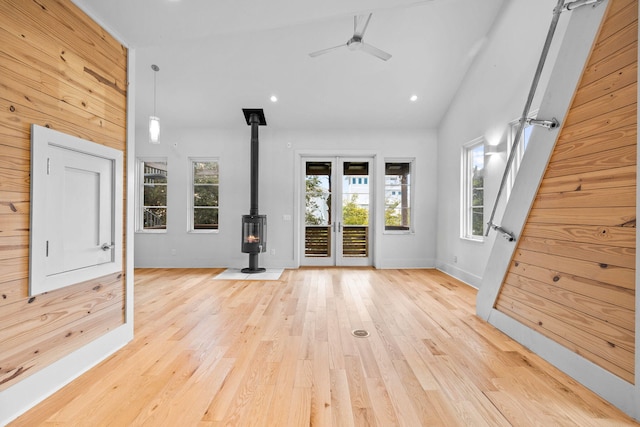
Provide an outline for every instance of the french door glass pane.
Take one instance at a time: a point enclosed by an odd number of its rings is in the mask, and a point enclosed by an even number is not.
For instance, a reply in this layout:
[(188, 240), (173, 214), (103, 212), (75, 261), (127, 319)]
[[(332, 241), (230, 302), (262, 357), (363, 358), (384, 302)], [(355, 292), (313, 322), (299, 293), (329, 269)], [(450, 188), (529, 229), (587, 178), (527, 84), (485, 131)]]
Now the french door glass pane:
[(342, 190), (342, 251), (344, 257), (368, 257), (368, 235), (369, 213), (369, 162), (343, 162)]
[(332, 223), (331, 210), (331, 198), (332, 194), (331, 181), (331, 162), (306, 162), (305, 185), (305, 256), (310, 257), (331, 257), (331, 227)]

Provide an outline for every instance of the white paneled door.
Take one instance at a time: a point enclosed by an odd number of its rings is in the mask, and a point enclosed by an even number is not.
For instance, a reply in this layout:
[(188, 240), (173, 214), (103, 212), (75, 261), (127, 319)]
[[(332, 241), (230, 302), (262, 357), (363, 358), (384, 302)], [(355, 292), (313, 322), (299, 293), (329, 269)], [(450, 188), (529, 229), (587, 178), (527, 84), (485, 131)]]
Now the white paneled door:
[(47, 195), (51, 209), (47, 217), (47, 230), (48, 234), (46, 264), (46, 275), (49, 276), (113, 261), (114, 249), (112, 216), (113, 180), (114, 182), (112, 160), (55, 146), (50, 149)]

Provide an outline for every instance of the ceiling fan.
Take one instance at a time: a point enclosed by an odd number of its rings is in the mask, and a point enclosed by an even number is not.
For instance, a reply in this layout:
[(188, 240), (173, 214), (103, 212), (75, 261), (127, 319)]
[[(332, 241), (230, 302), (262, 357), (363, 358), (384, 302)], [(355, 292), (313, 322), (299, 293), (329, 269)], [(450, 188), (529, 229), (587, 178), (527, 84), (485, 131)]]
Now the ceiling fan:
[(392, 55), (377, 48), (369, 44), (364, 43), (363, 40), (364, 34), (367, 28), (372, 15), (370, 12), (361, 30), (358, 30), (358, 24), (366, 16), (362, 15), (358, 16), (359, 15), (354, 16), (354, 35), (344, 44), (310, 53), (309, 56), (313, 58), (345, 46), (352, 50), (352, 51), (359, 50), (377, 57), (385, 61), (391, 58)]

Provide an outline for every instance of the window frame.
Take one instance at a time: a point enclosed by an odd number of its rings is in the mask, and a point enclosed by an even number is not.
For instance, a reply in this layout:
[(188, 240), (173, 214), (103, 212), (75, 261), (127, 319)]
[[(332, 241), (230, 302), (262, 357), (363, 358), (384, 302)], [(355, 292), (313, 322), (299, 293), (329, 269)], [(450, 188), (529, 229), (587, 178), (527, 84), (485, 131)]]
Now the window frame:
[[(189, 233), (204, 234), (219, 233), (220, 223), (220, 161), (218, 157), (189, 157), (187, 170), (188, 172), (188, 180), (189, 190), (187, 196), (187, 232)], [(217, 163), (218, 169), (218, 184), (209, 184), (218, 186), (218, 204), (214, 207), (210, 207), (218, 210), (218, 222), (216, 228), (206, 229), (196, 229), (194, 222), (195, 209), (197, 208), (194, 204), (195, 191), (194, 174), (194, 163)]]
[[(168, 173), (169, 163), (167, 157), (143, 157), (136, 157), (136, 177), (137, 181), (136, 190), (136, 216), (135, 221), (136, 225), (135, 230), (136, 233), (147, 233), (152, 234), (167, 233), (168, 227), (168, 214), (169, 210), (168, 206), (169, 180)], [(145, 207), (144, 200), (144, 189), (145, 185), (144, 178), (144, 164), (152, 162), (156, 162), (160, 163), (164, 162), (167, 168), (167, 181), (165, 185), (166, 187), (167, 205), (163, 206), (167, 214), (167, 219), (164, 228), (155, 229), (144, 227), (144, 211)]]
[[(484, 242), (484, 221), (485, 217), (484, 210), (485, 206), (484, 194), (485, 184), (484, 180), (486, 169), (486, 164), (485, 160), (486, 152), (485, 148), (486, 142), (484, 137), (479, 137), (469, 142), (462, 147), (461, 164), (461, 216), (460, 238), (466, 240), (480, 242)], [(473, 153), (477, 148), (481, 148), (482, 152), (483, 166), (482, 165), (483, 175), (483, 184), (482, 188), (483, 194), (483, 204), (480, 206), (473, 204), (473, 195), (474, 191), (473, 182), (473, 172), (475, 164), (473, 160)], [(482, 214), (482, 231), (479, 235), (473, 233), (473, 211), (481, 208)]]
[[(415, 169), (415, 158), (384, 158), (384, 182), (382, 187), (383, 195), (382, 199), (383, 209), (383, 234), (415, 234), (415, 217), (414, 206), (416, 189), (415, 191)], [(405, 163), (409, 165), (409, 183), (407, 184), (408, 190), (408, 205), (409, 225), (405, 227), (400, 225), (399, 228), (387, 228), (386, 220), (387, 200), (387, 164), (391, 163)], [(396, 190), (398, 194), (402, 195), (402, 192)]]

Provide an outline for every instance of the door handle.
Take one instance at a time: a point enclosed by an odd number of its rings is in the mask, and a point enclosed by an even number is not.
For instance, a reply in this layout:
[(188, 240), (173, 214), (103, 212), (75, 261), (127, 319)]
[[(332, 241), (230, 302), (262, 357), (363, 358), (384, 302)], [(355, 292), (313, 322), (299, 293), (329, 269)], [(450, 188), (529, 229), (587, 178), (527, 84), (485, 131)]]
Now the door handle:
[(338, 222), (338, 232), (342, 232), (342, 227), (341, 222)]
[(103, 243), (100, 248), (104, 251), (107, 251), (115, 247), (115, 245), (113, 244)]

